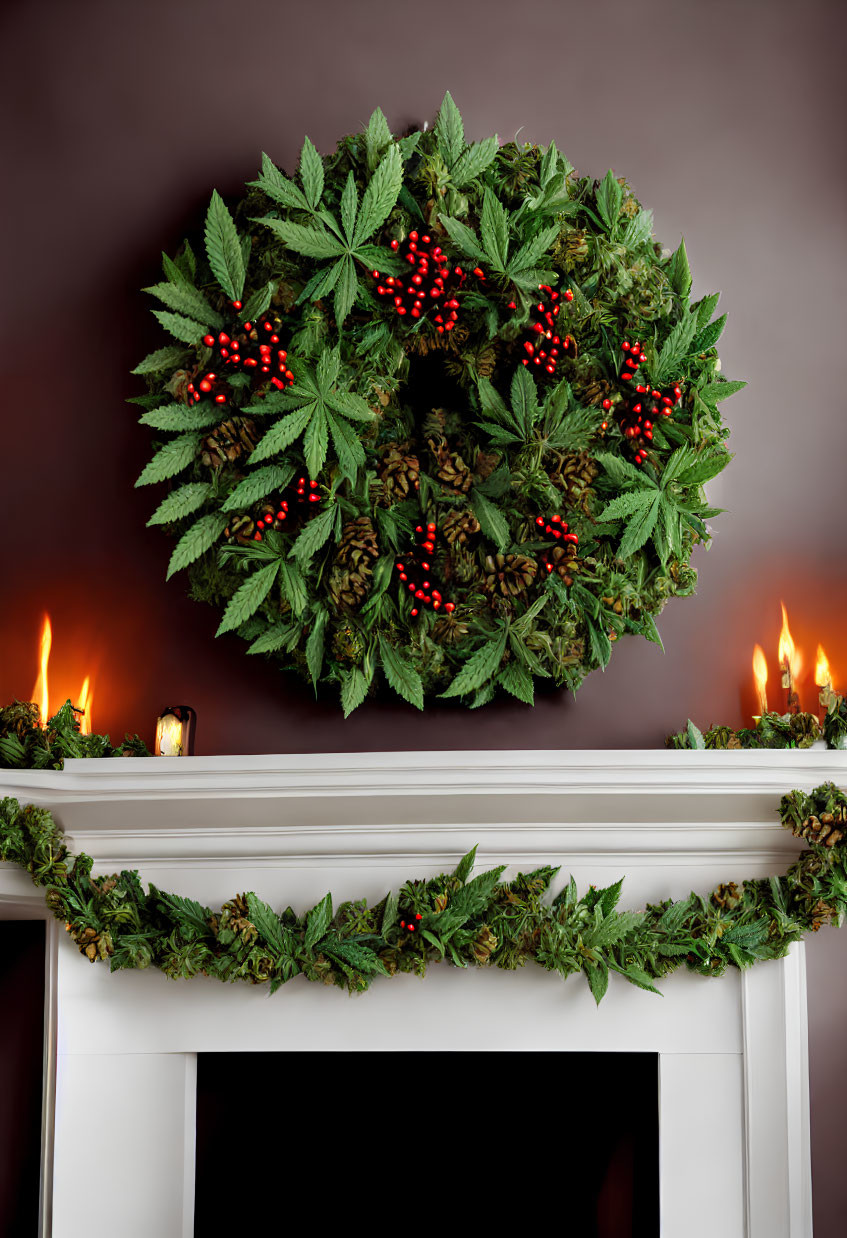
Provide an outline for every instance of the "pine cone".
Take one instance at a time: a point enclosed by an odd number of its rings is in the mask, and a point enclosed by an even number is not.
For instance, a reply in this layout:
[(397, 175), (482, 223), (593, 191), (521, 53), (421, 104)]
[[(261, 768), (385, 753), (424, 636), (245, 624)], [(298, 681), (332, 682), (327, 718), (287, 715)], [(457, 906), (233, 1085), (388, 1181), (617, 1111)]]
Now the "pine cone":
[(578, 560), (572, 555), (573, 547), (557, 545), (545, 554), (543, 561), (546, 570), (549, 575), (554, 571), (568, 588), (573, 584), (573, 575), (578, 569)]
[(599, 473), (598, 467), (587, 451), (566, 454), (550, 475), (550, 479), (554, 486), (561, 491), (564, 497), (564, 508), (572, 510), (579, 508), (587, 512), (587, 493)]
[(847, 807), (835, 808), (835, 813), (824, 812), (818, 816), (813, 814), (806, 818), (799, 827), (793, 827), (793, 834), (806, 838), (811, 843), (828, 847), (833, 847), (844, 837), (845, 831), (842, 827), (847, 821)]
[(429, 447), (435, 458), (437, 466), (436, 475), (443, 485), (455, 491), (462, 493), (468, 493), (473, 483), (473, 474), (459, 454), (451, 453), (446, 439), (442, 438), (440, 440), (432, 439), (428, 440)]
[(79, 929), (75, 929), (68, 923), (66, 927), (79, 949), (92, 963), (100, 959), (105, 959), (115, 952), (111, 936), (108, 932), (100, 932), (92, 926)]
[(241, 938), (243, 944), (248, 945), (258, 937), (258, 931), (249, 918), (249, 909), (245, 895), (239, 894), (233, 899), (223, 905), (221, 918), (218, 927), (218, 931), (228, 930)]
[(568, 231), (565, 241), (565, 249), (568, 261), (575, 263), (583, 262), (589, 253), (589, 247), (585, 231), (581, 229), (573, 229)]
[(362, 516), (344, 525), (336, 556), (336, 563), (352, 566), (355, 570), (365, 564), (369, 564), (378, 557), (379, 549), (376, 533), (369, 517)]
[(507, 598), (511, 598), (524, 595), (529, 585), (533, 583), (537, 573), (537, 564), (530, 558), (517, 554), (487, 556), (485, 560), (485, 574), (484, 588), (491, 595), (499, 594)]
[(394, 503), (407, 499), (419, 486), (420, 463), (417, 456), (409, 453), (409, 444), (393, 442), (386, 445), (382, 459), (378, 467), (378, 474), (382, 482), (386, 497)]
[(236, 544), (245, 545), (255, 540), (256, 524), (250, 515), (241, 514), (233, 517), (229, 524), (224, 531), (224, 536), (230, 544)]
[(715, 890), (712, 896), (712, 900), (716, 906), (724, 910), (730, 911), (736, 908), (742, 901), (743, 896), (742, 891), (736, 883), (730, 882), (731, 883), (722, 884)]
[(255, 423), (250, 417), (233, 416), (210, 433), (202, 442), (201, 462), (216, 473), (229, 463), (233, 463), (254, 449), (259, 438), (259, 433)]
[(495, 369), (497, 357), (495, 349), (489, 344), (485, 344), (481, 348), (454, 356), (448, 356), (445, 363), (446, 371), (453, 377), (461, 380), (469, 376), (474, 372), (480, 377), (490, 378)]
[(452, 546), (456, 544), (465, 545), (474, 536), (480, 532), (480, 525), (474, 514), (470, 511), (453, 511), (444, 520), (441, 531), (446, 541)]
[(331, 597), (338, 609), (354, 609), (361, 605), (369, 590), (373, 563), (379, 552), (375, 530), (369, 518), (364, 516), (345, 524), (342, 534), (328, 586)]
[(579, 397), (582, 403), (593, 405), (599, 405), (612, 389), (610, 383), (605, 380), (598, 379), (591, 382), (579, 392)]
[(472, 950), (477, 963), (482, 964), (488, 962), (490, 956), (497, 947), (498, 943), (498, 938), (487, 925), (484, 925), (472, 945)]
[(476, 453), (473, 470), (475, 475), (483, 481), (487, 479), (497, 468), (500, 463), (501, 457), (499, 453), (493, 452), (486, 452), (481, 450)]

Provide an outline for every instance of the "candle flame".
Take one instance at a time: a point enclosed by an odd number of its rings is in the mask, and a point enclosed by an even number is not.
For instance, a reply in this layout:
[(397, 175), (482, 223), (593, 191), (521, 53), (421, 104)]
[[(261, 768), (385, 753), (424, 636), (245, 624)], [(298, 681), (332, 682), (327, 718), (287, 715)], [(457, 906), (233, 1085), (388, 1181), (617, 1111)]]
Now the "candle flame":
[(79, 694), (80, 728), (82, 734), (89, 734), (93, 733), (92, 718), (93, 689), (90, 676), (86, 676)]
[(779, 639), (778, 654), (780, 665), (790, 671), (792, 677), (796, 679), (799, 675), (802, 668), (802, 657), (797, 650), (789, 629), (787, 613), (785, 605), (781, 603), (783, 621)]
[(830, 666), (822, 645), (818, 644), (817, 655), (815, 670), (815, 683), (820, 687), (831, 687), (832, 681), (832, 675)]
[(49, 615), (45, 614), (43, 622), (40, 641), (39, 672), (30, 699), (39, 705), (41, 725), (46, 726), (49, 715), (48, 666), (52, 642), (52, 629)]
[(760, 645), (756, 644), (754, 648), (752, 664), (760, 715), (767, 713), (767, 704), (766, 687), (768, 676), (767, 662), (764, 651)]

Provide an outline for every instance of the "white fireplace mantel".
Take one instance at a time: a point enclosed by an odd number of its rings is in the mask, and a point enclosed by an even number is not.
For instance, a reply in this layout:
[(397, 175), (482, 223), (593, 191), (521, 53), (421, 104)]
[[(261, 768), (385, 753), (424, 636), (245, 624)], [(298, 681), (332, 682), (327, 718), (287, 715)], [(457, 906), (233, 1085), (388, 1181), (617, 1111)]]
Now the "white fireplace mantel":
[[(155, 972), (117, 973), (87, 963), (51, 921), (48, 956), (48, 1097), (45, 1146), (44, 1236), (102, 1238), (84, 1188), (92, 1162), (99, 1166), (97, 1214), (108, 1218), (112, 1202), (126, 1219), (122, 1238), (188, 1238), (193, 1232), (194, 1078), (198, 1051), (456, 1049), (657, 1052), (660, 1056), (662, 1238), (811, 1238), (804, 951), (715, 982), (680, 972), (665, 980), (661, 999), (614, 978), (599, 1009), (580, 977), (566, 983), (532, 966), (515, 973), (433, 967), (424, 982), (406, 975), (379, 982), (357, 999), (296, 979), (270, 998), (263, 989), (202, 979), (174, 984)], [(732, 880), (783, 872), (802, 845), (778, 824), (779, 797), (787, 790), (847, 780), (847, 752), (681, 752), (652, 750), (617, 752), (422, 752), (69, 761), (62, 772), (0, 771), (0, 793), (50, 807), (76, 850), (94, 856), (96, 873), (133, 866), (145, 880), (216, 906), (240, 890), (254, 890), (273, 905), (307, 908), (330, 890), (337, 902), (354, 896), (376, 900), (409, 878), (436, 874), (478, 843), (477, 867), (506, 863), (512, 872), (555, 862), (582, 887), (626, 877), (622, 905), (632, 907)], [(43, 896), (13, 867), (0, 865), (0, 917), (43, 914)], [(112, 1137), (108, 1108), (117, 1093), (132, 1115), (151, 1162), (143, 1171)], [(49, 1119), (55, 1066), (55, 1130)]]

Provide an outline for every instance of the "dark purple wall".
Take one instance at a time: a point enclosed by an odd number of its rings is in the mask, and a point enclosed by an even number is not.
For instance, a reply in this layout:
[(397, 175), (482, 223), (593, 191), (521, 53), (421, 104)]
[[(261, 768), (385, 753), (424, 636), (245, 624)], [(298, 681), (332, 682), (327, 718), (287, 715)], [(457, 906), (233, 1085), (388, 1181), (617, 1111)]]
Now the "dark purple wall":
[[(774, 652), (782, 597), (809, 656), (820, 638), (847, 683), (842, 512), (847, 422), (843, 393), (845, 201), (843, 53), (846, 9), (838, 2), (634, 0), (428, 2), (221, 3), (217, 0), (5, 4), (0, 24), (4, 320), (2, 346), (4, 537), (0, 699), (30, 693), (40, 613), (49, 609), (54, 621), (53, 687), (74, 695), (86, 670), (97, 675), (97, 728), (147, 733), (163, 702), (190, 702), (199, 712), (199, 752), (304, 751), (470, 747), (652, 747), (687, 719), (739, 721), (752, 710), (748, 665), (755, 640)], [(712, 551), (700, 555), (701, 593), (671, 605), (660, 622), (667, 653), (631, 639), (574, 699), (548, 696), (534, 710), (504, 702), (471, 715), (455, 709), (368, 705), (349, 720), (243, 652), (236, 637), (213, 640), (218, 616), (186, 599), (181, 581), (163, 582), (170, 545), (146, 524), (154, 496), (131, 487), (147, 456), (147, 438), (123, 398), (139, 389), (126, 371), (160, 339), (138, 288), (156, 279), (159, 250), (173, 247), (202, 211), (212, 186), (232, 194), (255, 173), (261, 148), (291, 168), (305, 130), (324, 151), (380, 104), (396, 127), (431, 117), (448, 87), (463, 110), (469, 135), (555, 139), (578, 169), (600, 175), (612, 164), (655, 211), (657, 234), (672, 246), (684, 231), (699, 294), (721, 289), (731, 322), (721, 349), (725, 373), (751, 383), (727, 405), (737, 460), (712, 488), (713, 501), (726, 507)], [(824, 1048), (827, 995), (813, 965), (812, 1044)], [(819, 1111), (833, 1103), (828, 1060), (817, 1067)], [(825, 955), (847, 975), (841, 943), (832, 935)], [(847, 1204), (847, 1179), (826, 1185)]]

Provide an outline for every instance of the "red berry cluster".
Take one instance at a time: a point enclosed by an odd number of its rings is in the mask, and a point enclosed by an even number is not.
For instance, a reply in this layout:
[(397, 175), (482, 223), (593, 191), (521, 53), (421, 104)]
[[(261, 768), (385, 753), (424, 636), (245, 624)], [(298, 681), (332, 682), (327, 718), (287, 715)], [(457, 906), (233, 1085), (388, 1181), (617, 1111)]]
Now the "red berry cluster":
[[(224, 331), (204, 336), (203, 343), (214, 350), (221, 367), (232, 367), (253, 375), (260, 375), (281, 391), (294, 382), (293, 373), (287, 367), (287, 351), (279, 347), (280, 338), (275, 329), (275, 324), (269, 315), (265, 315), (255, 323), (245, 322), (242, 327), (233, 329), (231, 335)], [(198, 402), (206, 395), (212, 395), (217, 404), (227, 404), (226, 376), (210, 370), (195, 384), (188, 385), (189, 403)], [(232, 306), (237, 310), (242, 309), (242, 302), (236, 301)]]
[(253, 535), (253, 540), (262, 541), (264, 533), (272, 529), (278, 529), (282, 523), (298, 515), (304, 514), (304, 508), (308, 512), (307, 516), (316, 512), (316, 505), (322, 501), (322, 496), (317, 493), (318, 482), (301, 476), (286, 489), (277, 504), (275, 513), (268, 513), (256, 521), (256, 530)]
[[(542, 296), (532, 307), (530, 313), (534, 321), (527, 339), (523, 343), (523, 348), (528, 355), (522, 362), (524, 366), (532, 365), (542, 367), (547, 374), (553, 375), (559, 362), (560, 354), (572, 347), (572, 341), (569, 335), (562, 340), (555, 332), (556, 320), (562, 308), (559, 293), (547, 285), (538, 285)], [(573, 295), (569, 288), (565, 293), (565, 300), (572, 300)], [(514, 309), (515, 303), (510, 301), (509, 307)]]
[(456, 608), (453, 602), (444, 602), (441, 594), (438, 589), (433, 587), (429, 576), (431, 572), (431, 558), (435, 550), (436, 524), (430, 523), (425, 526), (420, 525), (415, 528), (416, 546), (410, 554), (406, 555), (404, 560), (397, 560), (395, 566), (401, 582), (413, 595), (415, 603), (410, 613), (414, 617), (418, 615), (420, 606), (430, 606), (435, 612), (441, 608), (450, 613)]
[(399, 920), (400, 929), (404, 929), (410, 932), (414, 932), (418, 926), (418, 924), (423, 918), (421, 913), (415, 913), (414, 918), (410, 917), (406, 920)]
[(568, 531), (569, 527), (568, 523), (564, 521), (561, 515), (555, 514), (549, 520), (540, 516), (536, 518), (535, 523), (539, 530), (546, 536), (565, 543), (569, 543), (576, 547), (579, 540), (577, 535)]
[[(634, 387), (632, 395), (626, 397), (615, 409), (615, 416), (624, 435), (635, 449), (634, 462), (640, 466), (647, 458), (646, 445), (652, 442), (654, 422), (660, 417), (670, 417), (682, 396), (682, 387), (676, 383), (670, 390), (670, 394), (638, 382)], [(638, 342), (634, 343), (625, 340), (621, 346), (625, 355), (624, 368), (620, 376), (621, 381), (632, 382), (638, 377), (637, 370), (647, 359)], [(605, 411), (612, 410), (612, 400), (603, 399), (602, 406)]]
[[(454, 292), (461, 290), (468, 276), (459, 265), (450, 270), (450, 264), (441, 247), (433, 243), (431, 236), (412, 231), (405, 241), (391, 240), (391, 248), (413, 268), (412, 273), (404, 276), (383, 275), (377, 270), (372, 270), (378, 296), (392, 299), (397, 316), (419, 319), (433, 310), (438, 311), (431, 319), (439, 333), (451, 332), (457, 320), (460, 303)], [(484, 273), (478, 266), (472, 273), (479, 279), (485, 279)]]

